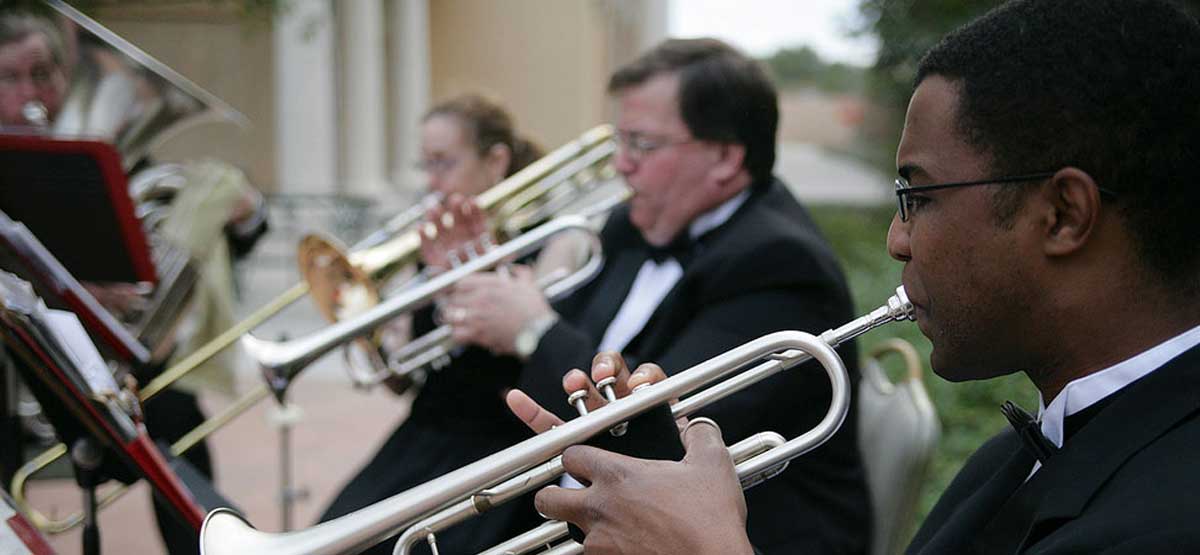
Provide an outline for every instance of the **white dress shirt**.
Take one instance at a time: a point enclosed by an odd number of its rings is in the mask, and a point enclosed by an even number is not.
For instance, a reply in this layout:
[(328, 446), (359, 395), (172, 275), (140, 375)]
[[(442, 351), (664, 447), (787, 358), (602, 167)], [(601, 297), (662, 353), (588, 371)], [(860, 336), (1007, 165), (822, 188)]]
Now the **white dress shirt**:
[[(642, 330), (662, 301), (683, 275), (682, 265), (675, 258), (669, 258), (659, 263), (652, 259), (646, 260), (640, 268), (628, 295), (624, 299), (618, 311), (606, 329), (597, 351), (621, 351)], [(749, 190), (745, 190), (713, 209), (697, 217), (688, 228), (689, 237), (694, 240), (727, 221), (749, 196)], [(582, 488), (581, 484), (567, 473), (559, 480), (562, 487), (575, 489)]]
[[(1042, 432), (1048, 440), (1058, 447), (1062, 447), (1064, 440), (1064, 421), (1066, 417), (1080, 412), (1159, 368), (1175, 357), (1200, 344), (1200, 326), (1197, 326), (1129, 359), (1100, 371), (1069, 382), (1057, 396), (1047, 406), (1042, 398), (1039, 402), (1039, 419)], [(1031, 475), (1042, 467), (1039, 461), (1034, 465)]]
[[(683, 268), (675, 258), (669, 258), (659, 263), (652, 259), (646, 260), (640, 268), (629, 293), (623, 301), (614, 318), (607, 328), (597, 351), (621, 351), (641, 331), (661, 302), (683, 275)], [(749, 190), (745, 190), (713, 209), (697, 217), (688, 228), (689, 237), (694, 240), (727, 221), (749, 196)]]

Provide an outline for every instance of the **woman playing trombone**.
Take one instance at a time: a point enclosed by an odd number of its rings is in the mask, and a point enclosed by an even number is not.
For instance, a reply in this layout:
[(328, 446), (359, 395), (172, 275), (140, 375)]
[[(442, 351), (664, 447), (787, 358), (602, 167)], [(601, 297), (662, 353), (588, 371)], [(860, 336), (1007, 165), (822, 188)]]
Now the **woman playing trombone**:
[[(521, 365), (514, 359), (496, 356), (482, 348), (468, 348), (459, 350), (450, 365), (429, 375), (413, 401), (410, 415), (339, 494), (321, 517), (322, 521), (333, 519), (443, 474), (525, 438), (529, 435), (519, 421), (509, 415), (501, 396), (513, 385)], [(516, 134), (506, 110), (478, 96), (470, 95), (449, 100), (431, 109), (422, 120), (420, 168), (426, 173), (430, 192), (443, 200), (428, 210), (426, 220), (437, 233), (423, 234), (422, 257), (427, 272), (444, 271), (469, 252), (482, 250), (490, 242), (485, 223), (471, 199), (540, 157), (539, 148)], [(439, 536), (439, 547), (450, 552), (475, 552), (495, 542), (517, 518), (533, 522), (536, 516), (528, 504), (514, 504)], [(401, 318), (389, 328), (384, 350), (401, 345), (410, 333), (416, 337), (436, 327), (434, 309), (425, 309)], [(532, 269), (514, 268), (510, 279), (532, 279)], [(391, 553), (391, 544), (384, 541), (365, 553)]]

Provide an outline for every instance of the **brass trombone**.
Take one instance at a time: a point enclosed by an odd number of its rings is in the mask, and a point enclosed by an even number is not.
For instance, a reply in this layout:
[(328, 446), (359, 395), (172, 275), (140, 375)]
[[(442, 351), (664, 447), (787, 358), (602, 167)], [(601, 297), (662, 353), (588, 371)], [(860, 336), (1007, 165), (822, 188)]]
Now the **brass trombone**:
[[(481, 210), (491, 215), (501, 240), (513, 237), (560, 212), (587, 202), (604, 201), (606, 207), (625, 198), (627, 190), (622, 184), (612, 188), (614, 172), (608, 163), (614, 151), (611, 125), (599, 125), (476, 197), (475, 201)], [(333, 240), (320, 235), (309, 235), (302, 240), (298, 252), (298, 265), (318, 310), (331, 322), (335, 323), (342, 318), (345, 297), (352, 297), (366, 306), (354, 308), (356, 312), (378, 304), (381, 298), (380, 287), (402, 269), (414, 264), (419, 256), (420, 238), (415, 227), (415, 211), (409, 210), (388, 222), (386, 228), (404, 228), (389, 239), (384, 239), (379, 232), (363, 242), (369, 247), (347, 253)], [(363, 338), (345, 347), (359, 350), (364, 356), (346, 358), (352, 379), (360, 386), (374, 385), (382, 375), (391, 372), (376, 352), (374, 339)], [(418, 345), (435, 342), (434, 351), (445, 341), (427, 337), (407, 347), (406, 353)], [(422, 350), (417, 357), (431, 360), (435, 358), (430, 350)], [(286, 391), (285, 387), (272, 387), (278, 398)], [(358, 368), (360, 360), (367, 360), (373, 368)], [(410, 384), (414, 377), (399, 373)]]
[[(600, 270), (603, 260), (599, 239), (589, 219), (582, 215), (570, 215), (557, 218), (482, 254), (451, 270), (438, 275), (426, 282), (412, 287), (353, 317), (340, 321), (307, 336), (283, 342), (266, 341), (247, 334), (242, 340), (244, 349), (258, 363), (267, 383), (276, 396), (282, 399), (297, 375), (310, 364), (334, 349), (367, 334), (401, 314), (410, 312), (431, 303), (435, 296), (452, 286), (466, 276), (493, 268), (507, 261), (527, 255), (543, 247), (548, 241), (562, 233), (573, 231), (587, 232), (590, 255), (584, 266), (565, 276), (551, 275), (556, 279), (542, 287), (546, 296), (553, 299), (564, 295), (587, 282)], [(432, 332), (422, 345), (425, 350), (444, 347), (449, 339), (449, 327), (443, 327)], [(403, 372), (400, 367), (390, 372)]]
[[(228, 555), (246, 553), (349, 555), (356, 553), (398, 532), (411, 530), (420, 522), (422, 527), (407, 535), (422, 538), (436, 532), (436, 522), (452, 523), (483, 511), (521, 491), (530, 491), (553, 479), (561, 469), (561, 453), (568, 447), (613, 428), (646, 411), (690, 394), (670, 409), (676, 417), (687, 416), (762, 379), (814, 359), (822, 365), (831, 383), (832, 399), (827, 414), (817, 426), (799, 436), (740, 462), (736, 468), (744, 484), (752, 485), (775, 474), (786, 462), (819, 446), (837, 431), (849, 410), (850, 386), (845, 366), (833, 348), (876, 327), (895, 321), (914, 319), (914, 310), (901, 286), (886, 304), (862, 317), (817, 336), (797, 331), (782, 331), (763, 336), (544, 433), (409, 490), (345, 516), (301, 531), (272, 534), (254, 530), (243, 517), (228, 509), (218, 509), (207, 516), (201, 532), (201, 555)], [(556, 536), (562, 527), (548, 523), (531, 534), (539, 537)], [(578, 548), (568, 543), (555, 548), (570, 552)], [(724, 378), (706, 390), (701, 388)]]

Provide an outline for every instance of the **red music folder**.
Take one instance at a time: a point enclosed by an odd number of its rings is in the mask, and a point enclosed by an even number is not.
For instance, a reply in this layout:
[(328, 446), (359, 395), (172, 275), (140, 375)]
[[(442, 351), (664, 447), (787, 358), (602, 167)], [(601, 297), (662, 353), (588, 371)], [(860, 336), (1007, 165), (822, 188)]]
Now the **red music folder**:
[(146, 236), (136, 216), (127, 188), (127, 178), (119, 154), (111, 144), (97, 140), (53, 138), (41, 135), (0, 134), (0, 210), (16, 221), (23, 223), (71, 274), (81, 281), (108, 282), (158, 282)]

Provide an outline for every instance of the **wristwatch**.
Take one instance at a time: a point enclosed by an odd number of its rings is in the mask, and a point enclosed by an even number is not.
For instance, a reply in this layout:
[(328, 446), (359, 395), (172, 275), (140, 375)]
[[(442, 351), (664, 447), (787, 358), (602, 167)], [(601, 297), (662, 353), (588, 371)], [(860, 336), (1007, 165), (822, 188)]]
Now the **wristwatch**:
[(554, 311), (525, 323), (514, 339), (514, 351), (520, 359), (525, 360), (529, 358), (537, 348), (541, 339), (545, 334), (558, 320), (558, 316)]

